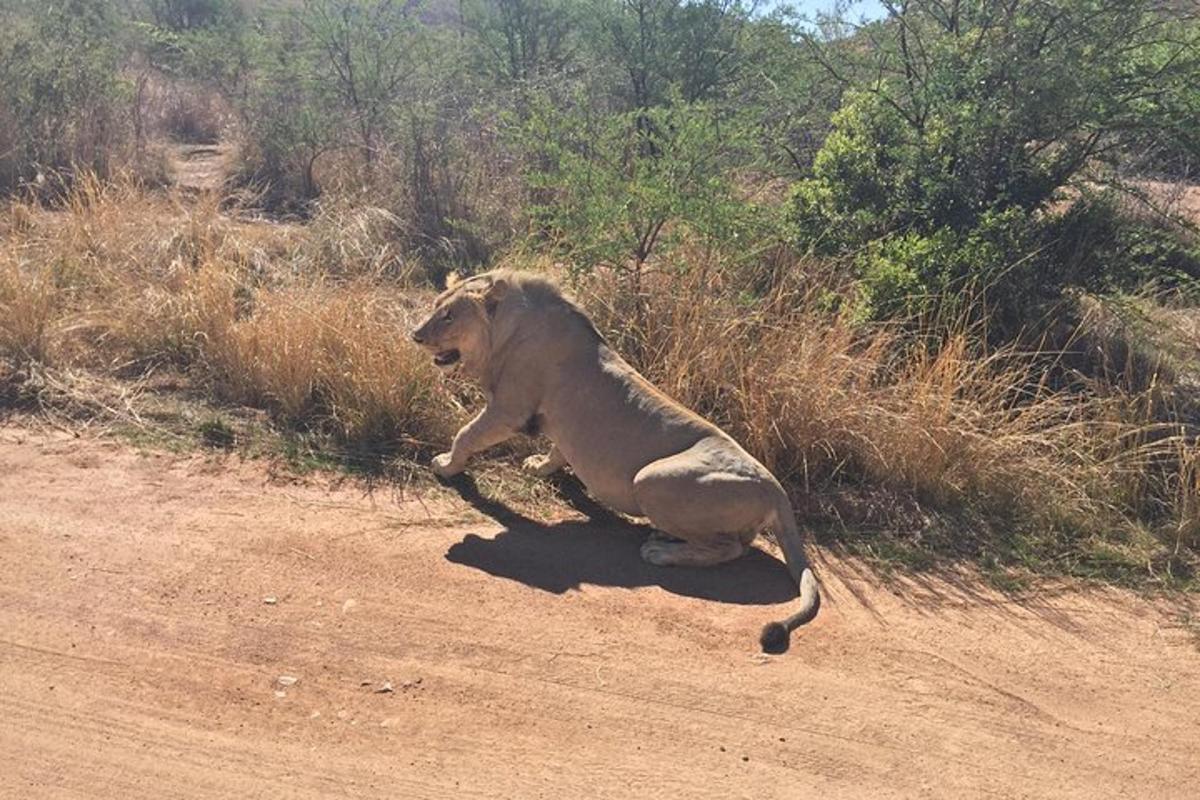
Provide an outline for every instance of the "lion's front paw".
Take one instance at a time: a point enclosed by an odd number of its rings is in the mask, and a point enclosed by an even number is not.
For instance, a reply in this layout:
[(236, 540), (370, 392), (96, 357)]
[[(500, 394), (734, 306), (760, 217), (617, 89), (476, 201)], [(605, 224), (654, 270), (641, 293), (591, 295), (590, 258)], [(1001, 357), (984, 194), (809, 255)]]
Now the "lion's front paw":
[(463, 467), (454, 465), (451, 453), (442, 453), (435, 456), (431, 461), (431, 467), (433, 472), (438, 476), (444, 478), (449, 478), (460, 473)]

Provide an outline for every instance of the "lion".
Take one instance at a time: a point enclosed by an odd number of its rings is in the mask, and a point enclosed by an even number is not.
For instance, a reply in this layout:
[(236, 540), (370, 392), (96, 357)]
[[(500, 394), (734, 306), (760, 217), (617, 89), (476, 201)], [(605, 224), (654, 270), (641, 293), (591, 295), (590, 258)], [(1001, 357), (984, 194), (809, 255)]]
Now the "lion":
[(800, 608), (792, 617), (765, 625), (759, 641), (766, 652), (786, 651), (792, 630), (816, 617), (820, 602), (818, 585), (806, 557), (788, 496), (774, 476), (724, 431), (660, 391), (615, 352), (582, 309), (562, 293), (556, 283), (535, 274), (498, 269), (450, 285), (436, 300), (432, 314), (413, 331), (412, 340), (432, 354), (434, 365), (446, 372), (459, 371), (482, 386), (486, 407), (457, 433), (449, 451), (432, 458), (432, 470), (445, 479), (464, 471), (470, 456), (522, 432), (544, 434), (553, 443), (547, 455), (529, 457), (524, 466), (543, 478), (568, 465), (593, 498), (623, 514), (647, 519), (656, 531), (641, 547), (641, 557), (654, 566), (710, 566), (743, 556), (758, 533), (770, 529), (781, 546), (787, 566), (799, 589)]

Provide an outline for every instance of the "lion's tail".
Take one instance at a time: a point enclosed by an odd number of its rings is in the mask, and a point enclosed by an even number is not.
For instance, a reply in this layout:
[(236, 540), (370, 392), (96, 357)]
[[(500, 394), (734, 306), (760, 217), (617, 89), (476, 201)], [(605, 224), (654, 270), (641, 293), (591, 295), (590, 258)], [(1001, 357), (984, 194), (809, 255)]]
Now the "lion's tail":
[(783, 653), (789, 648), (791, 631), (813, 619), (820, 608), (820, 596), (817, 581), (804, 553), (803, 544), (791, 506), (785, 494), (781, 490), (779, 499), (766, 524), (773, 531), (784, 553), (786, 564), (798, 586), (800, 597), (800, 608), (785, 620), (765, 624), (760, 637), (760, 644), (766, 653)]

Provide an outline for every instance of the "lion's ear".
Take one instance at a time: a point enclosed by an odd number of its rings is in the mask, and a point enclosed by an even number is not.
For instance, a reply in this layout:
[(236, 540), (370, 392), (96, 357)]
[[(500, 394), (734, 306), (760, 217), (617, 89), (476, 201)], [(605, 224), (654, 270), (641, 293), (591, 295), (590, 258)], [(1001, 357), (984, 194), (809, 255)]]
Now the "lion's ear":
[(501, 301), (507, 293), (509, 288), (509, 284), (507, 280), (503, 278), (494, 279), (483, 294), (484, 305), (489, 315), (493, 314)]

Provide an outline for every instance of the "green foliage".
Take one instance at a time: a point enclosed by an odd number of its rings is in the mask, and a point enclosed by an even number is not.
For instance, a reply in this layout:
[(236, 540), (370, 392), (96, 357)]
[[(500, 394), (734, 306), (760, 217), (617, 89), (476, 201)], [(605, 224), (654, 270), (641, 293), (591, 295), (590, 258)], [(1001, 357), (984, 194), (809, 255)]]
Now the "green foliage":
[(99, 0), (70, 0), (47, 5), (29, 2), (11, 2), (0, 7), (0, 192), (44, 172), (86, 168), (105, 174), (112, 158), (126, 146), (131, 131), (124, 111), (128, 89), (118, 73), (122, 54), (121, 29), (113, 4)]
[(961, 322), (970, 309), (986, 309), (990, 331), (1003, 339), (1015, 334), (1058, 301), (1065, 289), (1078, 288), (1099, 294), (1147, 288), (1193, 292), (1200, 283), (1200, 245), (1171, 225), (1139, 218), (1122, 209), (1114, 192), (1086, 194), (1062, 213), (1034, 215), (1015, 207), (981, 214), (974, 227), (962, 232), (944, 226), (925, 233), (914, 230), (870, 240), (853, 259), (861, 280), (859, 316), (874, 319), (906, 318), (916, 314), (927, 321), (936, 316), (951, 323)]
[[(794, 188), (791, 203), (795, 238), (802, 246), (825, 254), (857, 253), (869, 311), (874, 317), (921, 312), (930, 302), (952, 303), (965, 286), (978, 287), (1001, 318), (1031, 318), (1066, 285), (1089, 285), (1136, 272), (1108, 263), (1114, 254), (1088, 249), (1096, 244), (1071, 226), (1087, 221), (1072, 215), (1060, 219), (1044, 212), (1063, 189), (1080, 183), (1150, 131), (1161, 135), (1180, 119), (1181, 109), (1195, 102), (1200, 30), (1176, 24), (1147, 2), (1071, 0), (1053, 4), (1019, 4), (1007, 12), (992, 2), (955, 3), (951, 12), (942, 3), (915, 0), (894, 8), (890, 19), (870, 29), (871, 48), (810, 42), (816, 58), (848, 88), (809, 176)], [(1141, 248), (1142, 276), (1167, 268), (1164, 249)], [(1060, 239), (1075, 242), (1071, 263), (1058, 262)]]
[(138, 26), (144, 38), (146, 57), (151, 65), (169, 75), (203, 82), (220, 90), (231, 96), (237, 96), (253, 64), (253, 32), (239, 17), (220, 17), (212, 25), (177, 30), (144, 24)]
[(512, 235), (513, 219), (519, 210), (510, 191), (520, 186), (499, 167), (510, 157), (499, 148), (495, 127), (498, 111), (485, 92), (489, 84), (481, 79), (464, 52), (464, 40), (448, 31), (423, 31), (414, 39), (414, 70), (407, 84), (405, 101), (393, 110), (391, 121), (395, 156), (404, 167), (397, 171), (391, 203), (405, 221), (406, 244), (424, 260), (436, 282), (450, 269), (468, 269), (486, 263), (498, 241), (508, 241)]
[(599, 264), (642, 266), (653, 254), (686, 236), (735, 247), (762, 218), (757, 208), (736, 198), (728, 175), (729, 159), (741, 142), (736, 128), (722, 126), (710, 107), (680, 104), (676, 107), (602, 116), (559, 112), (543, 107), (538, 109), (518, 132), (521, 147), (532, 154), (537, 167), (527, 178), (539, 202), (530, 208), (538, 234), (549, 238), (582, 269)]
[(856, 257), (854, 262), (861, 278), (861, 316), (878, 319), (903, 318), (916, 313), (928, 320), (935, 316), (956, 324), (982, 298), (986, 298), (994, 327), (1012, 333), (1030, 309), (1035, 309), (1063, 287), (1065, 274), (1047, 257), (1041, 229), (1028, 215), (1016, 207), (982, 215), (974, 228), (960, 232), (944, 226), (928, 233), (913, 231), (872, 240)]
[(247, 150), (243, 155), (248, 179), (266, 190), (265, 202), (272, 207), (288, 206), (291, 201), (304, 202), (317, 196), (319, 189), (315, 174), (316, 160), (332, 147), (337, 121), (327, 87), (311, 65), (312, 53), (306, 46), (302, 27), (293, 20), (286, 20), (255, 46), (255, 80), (248, 85), (238, 101), (239, 116), (247, 135)]
[(420, 6), (398, 0), (141, 0), (135, 3), (6, 1), (0, 14), (0, 191), (45, 171), (82, 165), (104, 172), (165, 134), (199, 141), (237, 135), (243, 178), (271, 209), (310, 213), (323, 191), (357, 195), (384, 212), (398, 247), (430, 267), (430, 274), (482, 265), (510, 243), (552, 250), (584, 269), (599, 263), (638, 268), (683, 241), (700, 242), (748, 265), (789, 236), (791, 245), (853, 265), (860, 280), (858, 312), (872, 318), (955, 316), (966, 298), (983, 298), (1005, 334), (1036, 316), (1070, 286), (1109, 292), (1147, 283), (1176, 287), (1194, 279), (1196, 248), (1171, 225), (1140, 221), (1088, 188), (1161, 173), (1192, 174), (1200, 162), (1200, 28), (1193, 16), (1152, 0), (1057, 0), (1045, 3), (915, 0), (887, 5), (886, 18), (856, 27), (829, 16), (817, 26), (799, 24), (783, 10), (765, 16), (738, 0), (477, 0)]
[(757, 20), (745, 28), (741, 40), (741, 67), (728, 94), (733, 97), (731, 113), (753, 124), (763, 167), (773, 173), (794, 177), (808, 173), (817, 150), (828, 132), (831, 116), (840, 106), (845, 87), (829, 78), (807, 52), (796, 44), (796, 33), (792, 25), (782, 18), (769, 17)]
[(742, 65), (742, 38), (750, 13), (735, 0), (601, 0), (592, 5), (588, 23), (591, 30), (591, 41), (601, 61), (614, 65), (623, 82), (619, 96), (625, 109), (642, 109), (670, 104), (673, 94), (686, 102), (711, 101), (719, 98), (731, 85)]
[(794, 215), (798, 239), (822, 252), (833, 253), (857, 246), (904, 226), (896, 216), (910, 214), (917, 198), (906, 196), (919, 180), (919, 165), (915, 164), (900, 121), (866, 94), (851, 91), (842, 107), (832, 118), (833, 129), (815, 158), (811, 178), (799, 182), (793, 190)]
[(1070, 282), (1098, 294), (1145, 287), (1160, 290), (1177, 290), (1192, 291), (1200, 282), (1200, 244), (1194, 236), (1183, 234), (1177, 226), (1159, 219), (1138, 217), (1122, 210), (1120, 194), (1112, 190), (1103, 192), (1087, 192), (1064, 213), (1051, 219), (1048, 226), (1054, 249), (1051, 256), (1071, 278)]
[(147, 5), (157, 27), (177, 32), (200, 30), (239, 21), (244, 17), (241, 5), (234, 0), (148, 0)]
[(485, 69), (491, 71), (502, 81), (508, 83), (528, 82), (556, 75), (569, 66), (576, 56), (579, 7), (565, 0), (472, 0), (464, 4), (464, 25), (476, 36), (479, 46), (478, 57)]
[(347, 115), (353, 127), (366, 170), (370, 173), (379, 157), (393, 107), (401, 98), (405, 84), (413, 71), (411, 35), (414, 27), (405, 4), (389, 0), (306, 0), (299, 21), (307, 36), (306, 44), (313, 50), (310, 65), (329, 90), (335, 105), (332, 111)]

